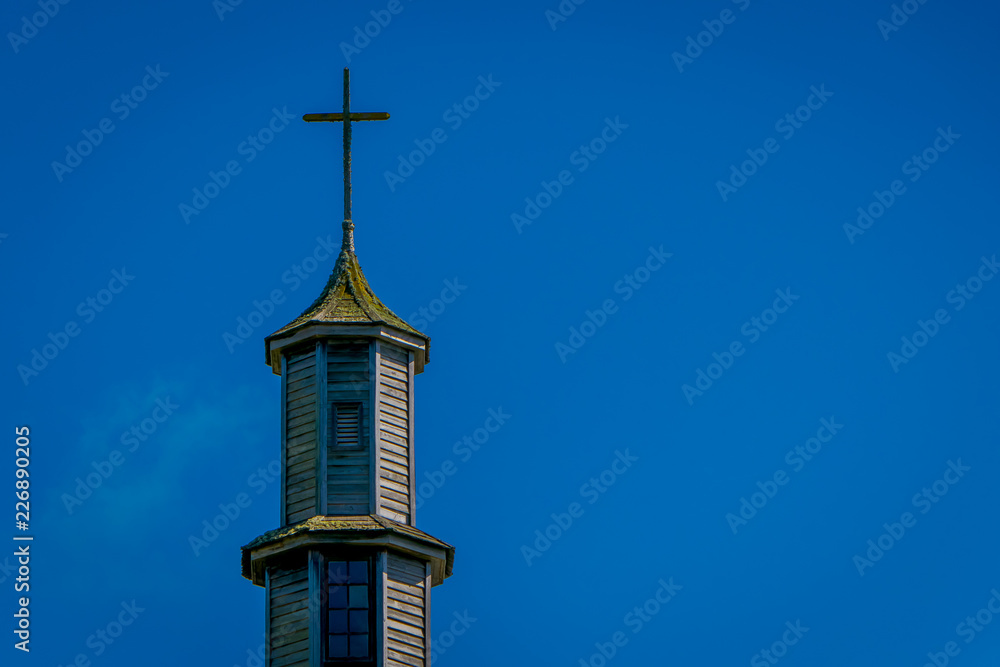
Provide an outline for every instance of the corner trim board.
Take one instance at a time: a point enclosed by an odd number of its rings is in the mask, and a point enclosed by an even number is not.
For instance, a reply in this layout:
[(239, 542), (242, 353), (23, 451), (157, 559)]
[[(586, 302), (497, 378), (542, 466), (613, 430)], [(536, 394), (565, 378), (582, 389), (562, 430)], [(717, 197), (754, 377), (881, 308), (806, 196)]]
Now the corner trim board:
[(317, 400), (316, 412), (317, 418), (317, 452), (316, 485), (317, 489), (316, 502), (316, 515), (326, 515), (328, 506), (327, 470), (328, 410), (328, 382), (327, 343), (321, 339), (316, 346), (316, 366)]
[(281, 360), (282, 377), (281, 382), (281, 406), (280, 410), (281, 432), (280, 438), (281, 452), (281, 478), (280, 485), (281, 489), (280, 506), (280, 522), (281, 526), (288, 525), (287, 508), (287, 400), (288, 392), (287, 383), (288, 379), (287, 370), (287, 356), (282, 353)]

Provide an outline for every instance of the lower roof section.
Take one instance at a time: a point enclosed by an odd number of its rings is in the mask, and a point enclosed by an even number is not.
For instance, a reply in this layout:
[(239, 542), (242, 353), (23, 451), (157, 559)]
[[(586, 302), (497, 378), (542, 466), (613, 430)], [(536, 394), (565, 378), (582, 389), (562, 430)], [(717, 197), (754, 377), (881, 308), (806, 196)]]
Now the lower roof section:
[(432, 563), (432, 585), (438, 585), (452, 574), (455, 548), (413, 527), (377, 515), (331, 516), (318, 515), (295, 524), (265, 532), (242, 548), (242, 575), (256, 584), (263, 587), (266, 562), (277, 556), (305, 548), (337, 545), (387, 547)]

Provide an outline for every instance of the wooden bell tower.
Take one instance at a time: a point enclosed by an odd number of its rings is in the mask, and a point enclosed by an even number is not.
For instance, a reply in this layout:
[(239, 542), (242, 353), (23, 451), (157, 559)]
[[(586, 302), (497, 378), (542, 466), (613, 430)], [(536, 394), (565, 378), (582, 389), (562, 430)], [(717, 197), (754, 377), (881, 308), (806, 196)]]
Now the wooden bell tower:
[(414, 379), (429, 361), (430, 339), (399, 318), (377, 298), (362, 273), (354, 248), (350, 179), (351, 121), (388, 119), (385, 113), (351, 113), (349, 103), (349, 72), (344, 70), (344, 113), (305, 115), (305, 121), (344, 122), (345, 211), (342, 247), (329, 280), (320, 296), (302, 315), (265, 339), (266, 361), (281, 378), (281, 526), (258, 537), (242, 549), (242, 575), (266, 590), (266, 667), (321, 667), (333, 665), (423, 667), (430, 666), (430, 590), (451, 575), (455, 548), (415, 528), (414, 451)]

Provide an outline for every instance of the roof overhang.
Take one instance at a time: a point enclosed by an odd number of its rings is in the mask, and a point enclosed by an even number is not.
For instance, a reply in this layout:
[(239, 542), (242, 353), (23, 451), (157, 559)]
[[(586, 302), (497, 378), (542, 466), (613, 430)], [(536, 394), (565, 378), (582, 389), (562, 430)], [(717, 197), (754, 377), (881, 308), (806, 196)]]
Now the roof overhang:
[[(256, 585), (264, 587), (266, 564), (271, 560), (293, 552), (334, 545), (344, 546), (385, 548), (418, 558), (431, 564), (432, 585), (437, 586), (452, 574), (455, 548), (413, 527), (395, 523), (380, 517), (314, 517), (298, 524), (266, 533), (242, 548), (242, 575)], [(344, 528), (323, 526), (338, 523), (354, 526)]]
[(307, 341), (323, 338), (359, 337), (380, 339), (414, 351), (414, 374), (422, 373), (425, 363), (429, 363), (430, 340), (382, 323), (360, 324), (312, 322), (306, 322), (298, 327), (282, 332), (280, 336), (272, 335), (265, 338), (266, 361), (272, 368), (274, 374), (281, 375), (281, 350)]

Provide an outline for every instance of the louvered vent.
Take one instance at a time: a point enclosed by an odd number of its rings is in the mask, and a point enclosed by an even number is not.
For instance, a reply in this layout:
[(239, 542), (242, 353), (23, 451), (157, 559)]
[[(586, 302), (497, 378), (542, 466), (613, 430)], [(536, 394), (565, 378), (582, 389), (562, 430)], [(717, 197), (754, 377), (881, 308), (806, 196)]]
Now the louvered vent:
[(334, 403), (331, 410), (332, 419), (330, 444), (338, 449), (359, 447), (362, 445), (361, 438), (361, 403)]

